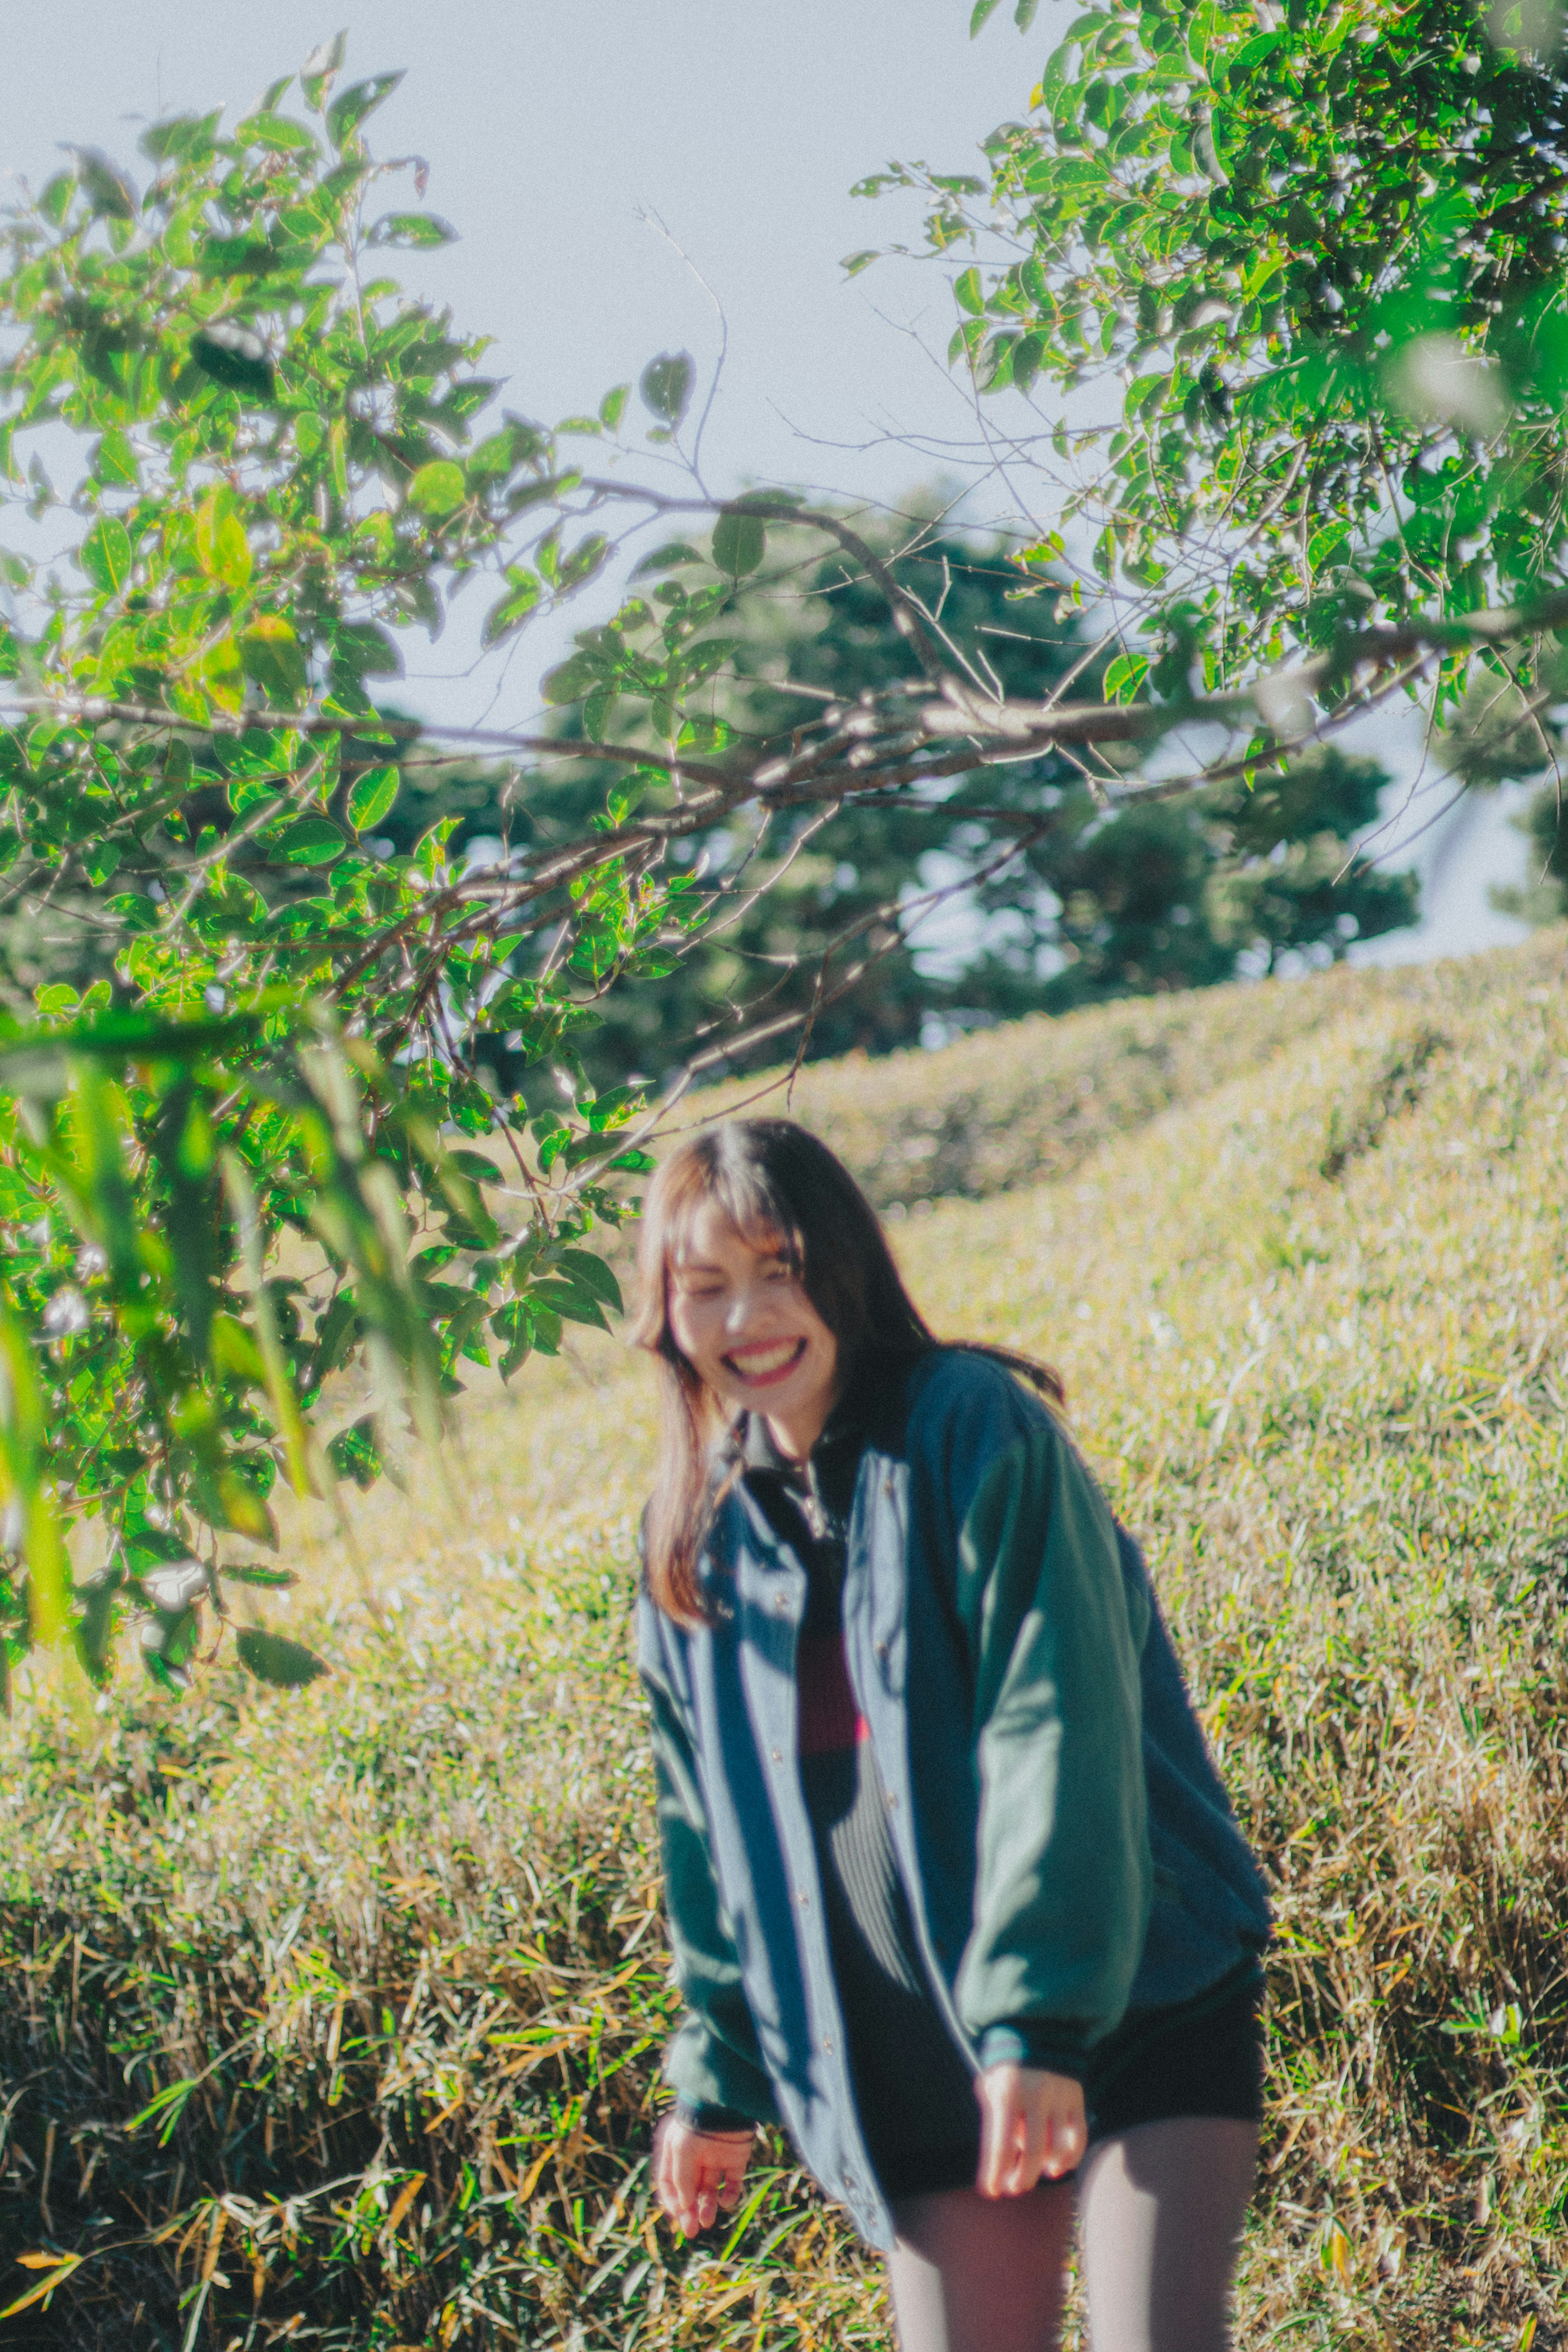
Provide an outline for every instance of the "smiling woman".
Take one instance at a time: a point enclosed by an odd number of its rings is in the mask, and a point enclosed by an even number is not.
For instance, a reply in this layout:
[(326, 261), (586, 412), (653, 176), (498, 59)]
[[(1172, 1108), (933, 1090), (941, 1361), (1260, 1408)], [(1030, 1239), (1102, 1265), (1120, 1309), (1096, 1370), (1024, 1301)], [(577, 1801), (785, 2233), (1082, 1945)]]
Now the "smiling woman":
[(908, 1295), (871, 1207), (831, 1152), (789, 1120), (737, 1120), (695, 1135), (662, 1167), (642, 1227), (639, 1339), (659, 1360), (666, 1420), (657, 1487), (646, 1518), (638, 1659), (651, 1705), (670, 1937), (688, 2013), (666, 2056), (677, 2104), (660, 2129), (654, 2177), (664, 2208), (689, 2237), (738, 2202), (755, 2126), (783, 2121), (816, 2179), (886, 2257), (904, 2352), (1051, 2352), (1077, 2172), (1096, 2339), (1211, 2352), (1224, 2344), (1229, 2275), (1255, 2163), (1261, 2066), (1257, 2009), (1268, 1903), (1186, 1698), (1142, 1562), (1052, 1412), (1009, 1376), (1015, 1370), (1060, 1406), (1061, 1382), (1028, 1359), (938, 1343)]
[[(731, 1121), (705, 1131), (667, 1160), (651, 1193), (640, 1228), (641, 1304), (631, 1336), (660, 1361), (663, 1437), (658, 1481), (646, 1520), (649, 1572), (659, 1603), (678, 1617), (701, 1616), (695, 1551), (706, 1507), (711, 1450), (738, 1410), (761, 1409), (789, 1455), (808, 1457), (852, 1361), (895, 1381), (937, 1342), (907, 1292), (873, 1209), (840, 1161), (807, 1130), (788, 1120)], [(1060, 1402), (1061, 1386), (1053, 1371), (1007, 1351), (993, 1351)]]

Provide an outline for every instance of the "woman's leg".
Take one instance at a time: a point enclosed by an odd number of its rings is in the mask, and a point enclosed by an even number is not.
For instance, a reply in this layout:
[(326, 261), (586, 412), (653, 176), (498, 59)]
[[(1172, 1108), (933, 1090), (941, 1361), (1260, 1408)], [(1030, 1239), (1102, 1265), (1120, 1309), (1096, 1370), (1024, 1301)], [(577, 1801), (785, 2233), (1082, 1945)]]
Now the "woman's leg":
[(887, 2266), (901, 2352), (1055, 2352), (1062, 2297), (1064, 2264), (1074, 2217), (1071, 2181), (1043, 2182), (1025, 2197), (989, 2200), (968, 2189), (901, 2200), (894, 2207), (898, 2237)]
[(1256, 2125), (1228, 2119), (1183, 2117), (1136, 2126), (1092, 2146), (1078, 2178), (1092, 2352), (1225, 2352), (1228, 2342), (1228, 2295), (1244, 2217), (1255, 2178), (1259, 2135)]

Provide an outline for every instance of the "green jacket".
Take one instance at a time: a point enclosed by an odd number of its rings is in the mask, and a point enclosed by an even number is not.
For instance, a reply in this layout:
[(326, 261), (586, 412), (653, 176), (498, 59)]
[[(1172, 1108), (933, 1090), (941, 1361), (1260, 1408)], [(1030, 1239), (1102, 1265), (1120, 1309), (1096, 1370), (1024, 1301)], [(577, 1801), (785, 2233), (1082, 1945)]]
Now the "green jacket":
[[(1118, 1528), (1090, 1474), (1051, 1415), (992, 1360), (941, 1349), (890, 1381), (856, 1478), (843, 1599), (846, 1661), (887, 1795), (894, 1844), (933, 1995), (958, 2046), (978, 2068), (1007, 2058), (1082, 2076), (1127, 2007), (1178, 2003), (1214, 1984), (1268, 1938), (1268, 1902), (1193, 1716), (1136, 1548)], [(864, 2148), (831, 1970), (813, 1843), (795, 1758), (794, 1645), (806, 1595), (805, 1570), (740, 1483), (716, 1511), (702, 1564), (710, 1622), (687, 1630), (641, 1600), (638, 1657), (652, 1711), (671, 1945), (688, 2013), (667, 2054), (667, 2077), (686, 2101), (787, 2123), (810, 2170), (873, 2245), (892, 2244), (892, 2221)]]

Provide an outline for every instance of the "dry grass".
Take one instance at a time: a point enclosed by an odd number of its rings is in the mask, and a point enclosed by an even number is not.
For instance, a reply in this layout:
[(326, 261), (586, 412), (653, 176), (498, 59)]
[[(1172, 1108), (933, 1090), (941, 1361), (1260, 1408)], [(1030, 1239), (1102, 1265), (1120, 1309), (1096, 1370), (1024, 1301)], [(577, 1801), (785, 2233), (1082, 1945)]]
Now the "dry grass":
[[(1150, 1554), (1224, 1767), (1279, 1881), (1267, 2174), (1243, 2267), (1240, 2343), (1417, 2347), (1554, 2346), (1568, 2253), (1568, 2007), (1563, 1997), (1568, 1365), (1568, 1019), (1559, 938), (1513, 956), (1401, 976), (1363, 975), (1078, 1017), (1047, 1067), (1051, 1031), (973, 1045), (1057, 1083), (1077, 1055), (1116, 1115), (1052, 1183), (930, 1207), (896, 1228), (915, 1289), (941, 1328), (1022, 1340), (1063, 1365), (1082, 1441)], [(604, 1341), (467, 1410), (456, 1508), (434, 1483), (361, 1507), (360, 1537), (388, 1631), (376, 1633), (350, 1563), (318, 1536), (297, 1618), (339, 1663), (333, 1679), (296, 1699), (257, 1697), (220, 1662), (182, 1708), (122, 1684), (89, 1738), (47, 1703), (8, 1735), (1, 1934), (15, 1990), (4, 2021), (0, 2221), (14, 2253), (81, 2254), (49, 2298), (5, 2323), (7, 2345), (131, 2346), (886, 2346), (879, 2282), (779, 2155), (734, 2242), (689, 2253), (649, 2223), (644, 2165), (656, 2046), (668, 2020), (638, 1711), (625, 1666), (631, 1536), (650, 1438), (641, 1373)], [(805, 1105), (858, 1162), (897, 1121), (861, 1071), (822, 1073)], [(1138, 1024), (1180, 1018), (1179, 1076), (1155, 1104)], [(912, 1123), (932, 1112), (932, 1058), (905, 1064)], [(0, 2266), (0, 2301), (49, 2282), (47, 2269)]]

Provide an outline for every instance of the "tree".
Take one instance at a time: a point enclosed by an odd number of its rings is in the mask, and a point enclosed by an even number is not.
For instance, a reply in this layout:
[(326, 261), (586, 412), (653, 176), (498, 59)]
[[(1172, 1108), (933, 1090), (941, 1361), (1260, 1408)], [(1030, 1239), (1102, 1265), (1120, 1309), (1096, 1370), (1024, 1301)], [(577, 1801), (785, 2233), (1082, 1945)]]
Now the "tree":
[[(1093, 574), (1124, 600), (1129, 646), (1111, 691), (1177, 693), (1196, 661), (1210, 695), (1301, 649), (1316, 658), (1261, 708), (1279, 733), (1301, 732), (1312, 691), (1333, 711), (1432, 674), (1438, 710), (1458, 700), (1478, 644), (1527, 691), (1535, 669), (1531, 631), (1500, 626), (1495, 605), (1534, 602), (1545, 628), (1560, 623), (1564, 537), (1561, 413), (1568, 370), (1563, 254), (1568, 232), (1568, 89), (1554, 16), (1521, 0), (1499, 0), (1483, 28), (1468, 0), (1418, 0), (1416, 6), (1113, 0), (1078, 17), (1030, 93), (1029, 115), (993, 134), (989, 180), (894, 168), (864, 187), (920, 186), (933, 198), (926, 245), (938, 257), (1000, 236), (1006, 259), (959, 273), (955, 348), (986, 392), (1120, 382), (1122, 415), (1113, 426), (1051, 428), (1058, 461), (1092, 460), (1063, 499), (1063, 517), (1093, 523)], [(1040, 559), (1060, 564), (1060, 533), (1050, 534)], [(977, 0), (977, 33), (998, 3)], [(1018, 0), (1026, 30), (1036, 0)]]
[[(867, 802), (841, 810), (826, 833), (817, 806), (763, 816), (739, 810), (685, 846), (707, 919), (677, 946), (674, 967), (656, 988), (611, 990), (580, 1048), (585, 1066), (606, 1087), (636, 1071), (662, 1079), (694, 1050), (779, 1016), (810, 1021), (810, 1053), (878, 1052), (1001, 1018), (1326, 961), (1416, 918), (1415, 877), (1383, 873), (1354, 855), (1352, 842), (1375, 823), (1385, 772), (1329, 749), (1310, 756), (1281, 782), (1223, 785), (1181, 803), (1110, 809), (1064, 752), (956, 779), (936, 803)], [(784, 735), (814, 697), (852, 701), (910, 677), (915, 664), (873, 582), (839, 552), (821, 561), (808, 542), (798, 574), (737, 600), (733, 653), (716, 680), (716, 707), (734, 728), (765, 742)], [(944, 532), (935, 516), (864, 525), (872, 543), (956, 642), (979, 649), (998, 688), (1013, 697), (1042, 691), (1078, 664), (1088, 648), (1076, 614), (1059, 622), (1038, 598), (1022, 601), (1012, 546)], [(414, 824), (408, 804), (439, 791), (442, 809), (460, 819), (452, 847), (543, 824), (580, 825), (615, 780), (591, 762), (565, 778), (456, 764), (417, 772), (389, 824)], [(846, 992), (820, 1006), (838, 934), (868, 924), (882, 949)], [(527, 1083), (527, 1070), (493, 1031), (477, 1046), (505, 1091)], [(1019, 854), (1009, 828), (1020, 812), (1051, 810), (1053, 824)], [(946, 910), (949, 951), (932, 957), (925, 915)]]
[[(89, 152), (6, 217), (0, 457), (12, 502), (62, 526), (66, 555), (7, 558), (13, 623), (0, 635), (0, 904), (12, 931), (0, 1059), (0, 1662), (39, 1636), (68, 1643), (100, 1675), (127, 1608), (150, 1669), (178, 1682), (205, 1601), (224, 1620), (229, 1578), (276, 1583), (268, 1493), (280, 1473), (303, 1493), (396, 1469), (410, 1425), (433, 1437), (465, 1358), (516, 1369), (617, 1298), (593, 1235), (623, 1213), (656, 1118), (618, 1053), (598, 1084), (580, 1052), (606, 1006), (670, 982), (695, 936), (708, 954), (746, 891), (738, 857), (702, 888), (698, 848), (743, 823), (827, 858), (872, 837), (894, 890), (826, 911), (810, 983), (700, 1040), (674, 1082), (823, 1021), (894, 961), (918, 844), (961, 843), (957, 887), (986, 892), (1061, 848), (1090, 908), (1167, 859), (1190, 907), (1203, 826), (1240, 848), (1235, 887), (1192, 910), (1213, 941), (1312, 936), (1323, 841), (1341, 839), (1367, 780), (1328, 760), (1289, 767), (1349, 710), (1435, 659), (1448, 696), (1478, 651), (1535, 689), (1532, 634), (1568, 616), (1548, 588), (1557, 524), (1542, 520), (1528, 568), (1500, 485), (1543, 479), (1556, 446), (1544, 410), (1482, 442), (1422, 427), (1417, 459), (1480, 500), (1487, 556), (1463, 593), (1539, 586), (1529, 610), (1460, 609), (1452, 566), (1363, 621), (1352, 590), (1296, 608), (1266, 563), (1249, 644), (1185, 574), (1149, 572), (1148, 653), (1093, 644), (1064, 665), (1065, 551), (1005, 677), (976, 609), (937, 608), (919, 550), (882, 551), (844, 516), (776, 491), (713, 499), (685, 438), (694, 373), (684, 354), (659, 355), (641, 377), (642, 439), (627, 385), (552, 431), (500, 404), (477, 340), (402, 295), (382, 258), (454, 234), (435, 214), (382, 204), (388, 176), (423, 167), (372, 158), (365, 128), (397, 76), (342, 86), (340, 41), (239, 123), (186, 117), (147, 132), (148, 185)], [(655, 532), (676, 530), (547, 681), (555, 732), (425, 728), (395, 709), (402, 631), (440, 628), (453, 596), (483, 592), (488, 654)], [(748, 610), (827, 563), (877, 611), (860, 672), (794, 679), (787, 705), (738, 659)], [(1238, 510), (1255, 534), (1362, 507), (1322, 468)], [(451, 855), (479, 761), (506, 764), (502, 853), (485, 863)], [(1253, 446), (1204, 384), (1186, 431), (1205, 464)], [(287, 1682), (317, 1662), (254, 1626), (236, 1638), (254, 1670)], [(57, 492), (28, 434), (66, 428), (82, 453), (80, 478)], [(1119, 68), (1138, 125), (1167, 70), (1164, 49)], [(1228, 748), (1187, 771), (1151, 755), (1208, 725)], [(1208, 16), (1210, 65), (1239, 77), (1237, 20)], [(502, 1037), (525, 1082), (486, 1083), (484, 1038)], [(1521, 65), (1480, 79), (1489, 105), (1542, 78)], [(1309, 665), (1270, 667), (1298, 622)], [(1041, 541), (1019, 585), (1040, 590), (1049, 571)], [(1163, 499), (1181, 470), (1155, 453)], [(1096, 806), (1074, 818), (1071, 773)], [(1142, 253), (1137, 219), (1113, 234)]]

